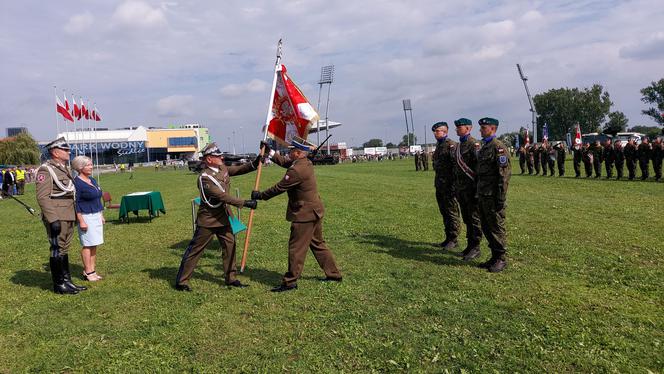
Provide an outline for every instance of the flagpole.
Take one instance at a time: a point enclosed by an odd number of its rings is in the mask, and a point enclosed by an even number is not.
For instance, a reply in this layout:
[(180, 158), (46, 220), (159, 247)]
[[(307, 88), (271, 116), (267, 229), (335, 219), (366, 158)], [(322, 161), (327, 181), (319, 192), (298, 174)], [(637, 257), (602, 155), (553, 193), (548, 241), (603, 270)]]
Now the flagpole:
[(91, 123), (89, 114), (88, 114), (86, 119), (87, 121), (88, 131), (87, 129), (88, 135), (88, 149), (90, 152), (90, 158), (92, 161), (93, 157), (92, 148), (91, 149), (92, 143), (92, 125)]
[(96, 105), (96, 103), (95, 102), (94, 109), (95, 116), (94, 121), (94, 127), (95, 147), (95, 163), (97, 167), (97, 180), (99, 184), (100, 176), (100, 172), (98, 154), (98, 143), (96, 118), (98, 117)]
[[(67, 124), (66, 122), (64, 123), (65, 127), (65, 138), (67, 142), (68, 144), (69, 142), (69, 140), (67, 128)], [(63, 96), (65, 99), (65, 103), (66, 107), (65, 108), (68, 106), (68, 102), (66, 98), (66, 92), (64, 88), (63, 91)], [(73, 119), (73, 116), (72, 117)]]
[[(280, 64), (282, 52), (282, 38), (278, 42), (275, 66), (272, 87), (270, 93), (270, 99), (266, 117), (263, 141), (266, 141), (270, 119), (272, 115), (273, 104), (277, 80), (278, 72), (281, 71), (281, 64)], [(253, 221), (254, 209), (251, 209), (250, 211), (242, 258), (241, 263), (240, 273), (243, 273), (245, 268)], [(253, 190), (259, 190), (260, 179), (262, 171), (262, 160), (258, 165), (256, 178)], [(259, 157), (262, 159), (265, 148), (261, 146), (259, 153)]]
[[(56, 128), (57, 134), (56, 132), (56, 137), (58, 137), (60, 129), (59, 128), (59, 122), (57, 108), (57, 100), (56, 102), (56, 114), (55, 112), (56, 120)], [(54, 84), (53, 89), (54, 87), (54, 93), (57, 98), (57, 88)]]

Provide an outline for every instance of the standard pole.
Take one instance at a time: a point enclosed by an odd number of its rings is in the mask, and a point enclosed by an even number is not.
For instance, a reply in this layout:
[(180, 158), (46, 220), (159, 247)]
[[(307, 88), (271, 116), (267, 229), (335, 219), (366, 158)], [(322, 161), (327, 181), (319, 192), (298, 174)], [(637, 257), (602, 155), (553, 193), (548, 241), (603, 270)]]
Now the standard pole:
[[(270, 94), (268, 109), (266, 117), (263, 141), (267, 140), (267, 136), (269, 124), (272, 114), (273, 104), (278, 74), (281, 69), (282, 40), (280, 39), (278, 43), (273, 82)], [(241, 263), (240, 273), (244, 272), (250, 240), (254, 213), (253, 209), (250, 211), (245, 241)], [(260, 179), (262, 171), (262, 162), (259, 161), (256, 178), (253, 190), (259, 190)], [(261, 147), (259, 153), (261, 159), (264, 154), (264, 147)]]
[[(57, 134), (56, 132), (56, 137), (58, 136), (60, 132), (59, 125), (59, 120), (58, 116), (57, 107), (55, 112), (56, 124), (56, 128)], [(55, 85), (53, 86), (55, 95), (57, 98), (57, 87)], [(67, 134), (65, 134), (65, 137), (67, 137)], [(57, 102), (56, 100), (56, 104), (57, 106)], [(68, 140), (67, 141), (68, 143)]]

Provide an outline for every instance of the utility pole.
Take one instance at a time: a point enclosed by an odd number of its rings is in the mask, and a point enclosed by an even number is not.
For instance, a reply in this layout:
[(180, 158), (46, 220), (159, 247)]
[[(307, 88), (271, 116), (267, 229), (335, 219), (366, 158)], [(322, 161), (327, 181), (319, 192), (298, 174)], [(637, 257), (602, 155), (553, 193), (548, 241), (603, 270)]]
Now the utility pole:
[(533, 140), (533, 144), (537, 142), (537, 136), (536, 117), (536, 113), (530, 92), (527, 83), (528, 78), (523, 74), (520, 64), (516, 64), (521, 80), (523, 81), (524, 86), (527, 96), (530, 107), (530, 110), (532, 114), (532, 121)]

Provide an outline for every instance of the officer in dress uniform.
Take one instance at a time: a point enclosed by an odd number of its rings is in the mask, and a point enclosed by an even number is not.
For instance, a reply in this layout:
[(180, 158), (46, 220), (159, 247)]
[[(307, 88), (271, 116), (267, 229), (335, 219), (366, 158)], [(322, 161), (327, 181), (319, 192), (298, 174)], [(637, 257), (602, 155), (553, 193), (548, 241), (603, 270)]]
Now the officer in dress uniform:
[(447, 250), (454, 249), (457, 245), (457, 240), (460, 228), (459, 209), (455, 191), (454, 172), (454, 157), (458, 144), (448, 137), (448, 124), (445, 122), (437, 122), (432, 126), (432, 130), (437, 143), (433, 156), (433, 168), (435, 172), (434, 186), (436, 199), (440, 212), (442, 216), (445, 230), (445, 240), (437, 245)]
[(607, 139), (605, 144), (603, 148), (603, 158), (605, 165), (606, 179), (610, 179), (613, 178), (613, 166), (616, 161), (616, 157), (613, 146), (610, 139)]
[(205, 166), (197, 180), (201, 202), (196, 221), (196, 230), (183, 256), (175, 282), (175, 288), (179, 291), (191, 291), (189, 281), (200, 258), (209, 242), (215, 235), (221, 244), (225, 284), (229, 287), (243, 288), (247, 286), (236, 279), (236, 267), (235, 263), (236, 241), (230, 223), (230, 218), (232, 214), (231, 206), (255, 209), (257, 205), (256, 200), (243, 200), (230, 195), (230, 177), (245, 174), (256, 170), (260, 161), (260, 155), (252, 162), (247, 162), (241, 165), (225, 167), (223, 155), (215, 143), (210, 143), (202, 150), (203, 160)]
[(596, 140), (590, 148), (593, 155), (592, 162), (593, 167), (595, 172), (595, 178), (601, 178), (602, 170), (601, 164), (603, 161), (603, 149), (601, 145), (599, 140)]
[(581, 165), (583, 157), (583, 154), (582, 149), (580, 144), (574, 144), (572, 149), (573, 155), (573, 166), (575, 174), (575, 177), (578, 178), (581, 176)]
[(613, 151), (615, 159), (616, 175), (616, 180), (620, 180), (623, 176), (623, 172), (625, 157), (623, 150), (622, 143), (619, 139), (614, 144), (614, 151)]
[(297, 281), (301, 276), (308, 248), (310, 249), (326, 276), (322, 281), (342, 282), (342, 275), (336, 264), (334, 257), (323, 237), (323, 225), (324, 207), (317, 189), (316, 179), (312, 162), (307, 157), (312, 147), (303, 139), (295, 137), (291, 140), (288, 155), (284, 156), (274, 152), (263, 142), (262, 145), (275, 163), (287, 169), (286, 173), (278, 183), (263, 191), (252, 191), (251, 198), (258, 200), (268, 200), (285, 192), (289, 195), (286, 216), (286, 220), (291, 222), (288, 255), (288, 271), (284, 274), (281, 284), (271, 289), (272, 293), (292, 290), (297, 288)]
[(652, 145), (652, 157), (653, 165), (656, 181), (659, 182), (662, 177), (662, 165), (664, 157), (664, 143), (662, 137), (657, 137)]
[(37, 202), (41, 209), (42, 219), (46, 229), (50, 245), (50, 255), (49, 262), (53, 284), (53, 291), (59, 294), (76, 294), (86, 289), (86, 287), (72, 284), (69, 267), (68, 250), (73, 237), (74, 224), (76, 220), (75, 203), (75, 189), (72, 176), (68, 165), (70, 154), (70, 147), (62, 136), (45, 146), (51, 158), (39, 167), (36, 180), (36, 194)]
[(547, 176), (548, 170), (548, 151), (549, 147), (548, 140), (543, 140), (543, 141), (539, 149), (539, 158), (542, 170), (542, 176)]
[(561, 141), (554, 147), (556, 151), (556, 161), (558, 169), (558, 176), (560, 177), (564, 176), (565, 172), (565, 167), (566, 153), (565, 144)]
[(589, 143), (584, 143), (583, 145), (582, 152), (582, 156), (586, 178), (588, 178), (592, 177), (593, 157), (594, 157)]
[(637, 154), (639, 162), (639, 167), (641, 171), (641, 180), (645, 180), (649, 178), (649, 165), (651, 157), (652, 148), (648, 138), (644, 137), (641, 144), (637, 148)]
[(480, 215), (482, 230), (489, 243), (491, 251), (491, 258), (479, 266), (493, 273), (502, 271), (507, 265), (506, 255), (507, 241), (505, 222), (506, 200), (509, 181), (511, 174), (510, 158), (507, 153), (507, 148), (495, 136), (496, 131), (499, 121), (492, 118), (483, 118), (479, 120), (483, 146), (478, 154), (477, 177), (477, 190), (479, 198)]
[(454, 122), (456, 127), (456, 131), (460, 141), (458, 146), (454, 155), (454, 172), (455, 188), (462, 216), (463, 221), (466, 226), (467, 247), (459, 254), (464, 257), (464, 261), (470, 261), (480, 255), (480, 243), (482, 236), (480, 217), (477, 194), (477, 179), (476, 175), (477, 159), (477, 155), (480, 147), (480, 143), (470, 135), (472, 128), (472, 120), (465, 118), (460, 118)]
[(527, 157), (526, 161), (529, 175), (532, 175), (534, 171), (534, 149), (533, 145), (529, 144), (527, 144), (525, 148), (526, 148), (526, 153)]

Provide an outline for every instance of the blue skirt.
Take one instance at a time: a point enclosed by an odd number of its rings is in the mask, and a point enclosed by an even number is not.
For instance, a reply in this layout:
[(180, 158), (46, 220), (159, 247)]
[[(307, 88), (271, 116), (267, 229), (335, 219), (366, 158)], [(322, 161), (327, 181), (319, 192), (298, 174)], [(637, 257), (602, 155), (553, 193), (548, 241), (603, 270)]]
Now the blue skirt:
[(103, 212), (97, 212), (99, 213), (84, 214), (82, 215), (83, 219), (88, 226), (88, 230), (84, 231), (78, 228), (79, 237), (81, 245), (85, 247), (97, 246), (104, 243), (103, 234), (103, 227), (102, 218)]

